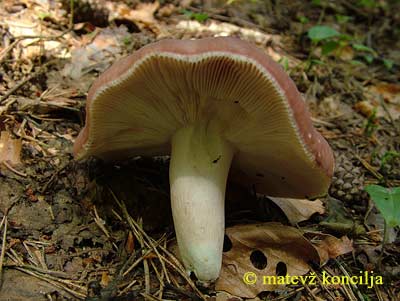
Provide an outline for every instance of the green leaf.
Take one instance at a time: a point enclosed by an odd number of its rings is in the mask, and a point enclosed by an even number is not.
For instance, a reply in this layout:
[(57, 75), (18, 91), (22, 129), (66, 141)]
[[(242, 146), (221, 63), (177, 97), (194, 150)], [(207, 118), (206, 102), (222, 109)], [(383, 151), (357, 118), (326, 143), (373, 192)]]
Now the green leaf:
[(52, 16), (51, 15), (49, 12), (40, 12), (38, 15), (39, 19), (43, 20)]
[(298, 19), (302, 24), (305, 24), (309, 22), (309, 19), (307, 17), (303, 16), (299, 16)]
[(362, 44), (359, 44), (356, 43), (352, 44), (353, 49), (357, 50), (355, 51), (360, 51), (370, 53), (374, 55), (375, 56), (376, 54), (375, 50), (369, 47)]
[(200, 22), (204, 22), (205, 21), (209, 18), (208, 14), (204, 13), (194, 13), (193, 16), (194, 19)]
[(323, 40), (329, 39), (331, 38), (340, 36), (340, 33), (336, 30), (330, 27), (326, 26), (322, 26), (318, 25), (313, 27), (309, 29), (308, 33), (308, 37), (314, 42), (317, 42)]
[(366, 65), (364, 63), (358, 60), (352, 60), (351, 59), (350, 64), (356, 66), (361, 66)]
[(282, 57), (278, 62), (281, 64), (285, 71), (288, 71), (289, 67), (289, 62), (287, 57)]
[(393, 68), (394, 62), (393, 60), (387, 59), (383, 59), (383, 63), (385, 67), (389, 70), (391, 70)]
[(339, 14), (335, 16), (338, 23), (342, 24), (346, 23), (352, 19), (352, 17), (345, 15), (341, 15)]
[(362, 7), (368, 8), (372, 8), (376, 6), (377, 5), (376, 0), (359, 0), (357, 4)]
[(322, 61), (317, 59), (312, 59), (310, 60), (311, 64), (316, 65), (322, 65), (326, 64)]
[(209, 17), (208, 14), (204, 13), (196, 13), (186, 9), (182, 9), (184, 10), (181, 10), (181, 13), (188, 17), (188, 18), (198, 20), (196, 21), (202, 22), (206, 21)]
[(322, 2), (321, 0), (312, 0), (312, 2), (311, 0), (312, 4), (317, 6), (321, 6), (322, 5), (321, 1)]
[(193, 12), (189, 10), (185, 9), (183, 9), (182, 8), (181, 13), (191, 18), (193, 14)]
[(339, 44), (338, 42), (334, 41), (328, 41), (322, 45), (322, 53), (323, 55), (327, 55), (338, 48)]
[(387, 188), (377, 185), (369, 185), (364, 188), (368, 193), (378, 209), (381, 213), (387, 223), (389, 227), (394, 227), (400, 225), (400, 187), (392, 188)]
[(371, 64), (373, 62), (374, 58), (374, 56), (369, 54), (365, 54), (363, 57), (368, 64)]

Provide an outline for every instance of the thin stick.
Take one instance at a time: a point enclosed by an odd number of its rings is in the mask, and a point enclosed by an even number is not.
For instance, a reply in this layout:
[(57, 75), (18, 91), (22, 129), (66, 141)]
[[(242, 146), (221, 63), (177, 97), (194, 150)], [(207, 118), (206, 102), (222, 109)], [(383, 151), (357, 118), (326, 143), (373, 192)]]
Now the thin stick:
[(8, 168), (9, 170), (18, 175), (22, 177), (27, 177), (27, 174), (19, 171), (12, 167), (7, 161), (4, 161), (2, 162), (4, 166)]
[[(148, 261), (144, 256), (143, 262), (145, 277), (145, 292), (146, 294), (150, 294), (150, 275)], [(141, 246), (142, 252), (142, 254), (145, 253), (143, 239), (143, 237), (139, 237), (139, 242)], [(143, 224), (141, 219), (140, 218), (139, 224), (140, 228), (142, 228)]]
[(140, 293), (146, 300), (155, 301), (163, 301), (163, 300), (158, 298), (146, 293)]
[[(357, 286), (357, 285), (352, 282), (350, 282), (350, 286), (352, 287), (353, 291), (351, 291), (351, 299), (357, 301), (357, 299), (353, 292), (354, 291), (356, 292), (358, 297), (361, 301), (365, 301), (365, 300), (362, 294), (359, 290)], [(338, 265), (340, 270), (344, 273), (346, 277), (350, 278), (350, 276), (348, 272), (347, 271), (337, 259), (335, 259), (336, 264)]]
[[(130, 216), (124, 203), (119, 201), (115, 194), (114, 193), (111, 189), (109, 189), (114, 199), (122, 210), (125, 216), (128, 220), (128, 222), (133, 230), (135, 231), (139, 230), (144, 237), (149, 241), (147, 243), (144, 239), (144, 243), (148, 245), (148, 247), (154, 250), (154, 251), (157, 255), (164, 271), (166, 274), (166, 268), (161, 256), (156, 247), (152, 241), (152, 240), (137, 224)], [(169, 280), (168, 278), (167, 281)]]
[(384, 224), (384, 228), (383, 239), (381, 248), (381, 252), (378, 259), (378, 266), (381, 271), (382, 271), (382, 260), (386, 243), (388, 238), (388, 230), (387, 232), (388, 225), (385, 219)]
[[(3, 217), (1, 224), (2, 226), (4, 223), (4, 229), (3, 236), (2, 247), (0, 255), (0, 284), (2, 280), (2, 270), (4, 261), (4, 257), (6, 245), (7, 224), (8, 223), (7, 219), (7, 215), (6, 213)], [(1, 229), (1, 225), (0, 227)]]
[[(12, 88), (5, 93), (0, 99), (0, 104), (4, 104), (2, 103), (11, 95), (27, 83), (34, 78), (43, 72), (45, 68), (55, 63), (56, 63), (57, 60), (52, 60), (42, 65), (38, 70), (19, 82)], [(18, 100), (17, 99), (17, 98), (16, 98), (12, 103)]]
[[(84, 299), (86, 296), (87, 295), (73, 290), (59, 283), (57, 283), (57, 280), (51, 279), (50, 277), (50, 279), (44, 275), (38, 274), (29, 270), (27, 270), (21, 267), (16, 267), (15, 269), (30, 275), (36, 277), (49, 283), (58, 288), (63, 290), (67, 292), (73, 296), (76, 297), (80, 299)], [(71, 285), (73, 284), (69, 283), (67, 283)], [(83, 291), (82, 287), (81, 288)]]
[(144, 252), (140, 258), (139, 258), (130, 266), (129, 267), (122, 275), (123, 276), (125, 276), (135, 268), (146, 256), (152, 252), (151, 248), (150, 250), (149, 248), (145, 253)]

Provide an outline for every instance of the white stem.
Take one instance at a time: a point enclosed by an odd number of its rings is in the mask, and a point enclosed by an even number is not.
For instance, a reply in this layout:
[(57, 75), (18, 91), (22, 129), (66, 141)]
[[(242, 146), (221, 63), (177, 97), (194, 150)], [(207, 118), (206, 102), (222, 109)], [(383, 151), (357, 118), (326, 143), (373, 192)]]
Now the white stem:
[(211, 281), (218, 278), (221, 268), (225, 221), (224, 214), (225, 191), (227, 178), (234, 151), (232, 147), (222, 138), (217, 130), (206, 124), (198, 124), (178, 130), (173, 136), (170, 169), (171, 200), (174, 223), (180, 254), (184, 264), (188, 272), (194, 272), (200, 281)]

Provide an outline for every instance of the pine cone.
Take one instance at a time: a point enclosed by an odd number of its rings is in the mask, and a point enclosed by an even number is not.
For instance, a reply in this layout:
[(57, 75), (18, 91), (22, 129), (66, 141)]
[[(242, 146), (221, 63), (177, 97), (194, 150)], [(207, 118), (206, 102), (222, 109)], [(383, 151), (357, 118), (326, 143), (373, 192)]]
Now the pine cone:
[(342, 155), (336, 158), (336, 167), (331, 186), (329, 190), (330, 195), (340, 200), (348, 202), (352, 202), (353, 201), (358, 202), (362, 200), (364, 195), (363, 191), (364, 185), (364, 175), (360, 167), (352, 162), (356, 160), (351, 160), (348, 156)]

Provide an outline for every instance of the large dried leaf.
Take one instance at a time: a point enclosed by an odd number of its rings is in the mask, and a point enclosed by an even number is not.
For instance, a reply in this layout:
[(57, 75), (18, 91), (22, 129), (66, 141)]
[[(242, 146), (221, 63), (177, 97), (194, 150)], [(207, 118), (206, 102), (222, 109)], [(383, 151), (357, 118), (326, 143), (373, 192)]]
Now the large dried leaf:
[(309, 219), (312, 215), (316, 213), (323, 214), (325, 213), (325, 209), (321, 200), (317, 199), (317, 200), (312, 201), (305, 199), (282, 198), (274, 197), (269, 197), (272, 201), (282, 209), (291, 224), (295, 224)]
[(21, 141), (16, 139), (12, 139), (7, 131), (2, 131), (0, 137), (0, 163), (5, 162), (11, 165), (11, 166), (15, 166), (21, 164), (21, 157), (20, 159), (21, 153), (22, 143)]
[(107, 6), (110, 12), (109, 20), (113, 20), (117, 19), (120, 20), (125, 20), (133, 22), (140, 28), (149, 27), (151, 28), (157, 25), (157, 21), (154, 16), (155, 13), (161, 5), (156, 1), (152, 3), (140, 3), (133, 9), (129, 6), (124, 3), (107, 2)]
[[(226, 229), (226, 235), (229, 239), (232, 245), (231, 249), (223, 253), (223, 264), (221, 273), (216, 285), (216, 289), (226, 291), (234, 295), (247, 298), (253, 298), (261, 292), (278, 289), (279, 285), (269, 284), (263, 283), (263, 277), (266, 276), (288, 275), (295, 276), (303, 275), (309, 271), (308, 261), (320, 262), (320, 259), (317, 251), (308, 240), (304, 238), (301, 232), (295, 228), (276, 223), (264, 223), (262, 224), (257, 224), (236, 226)], [(253, 285), (245, 284), (243, 278), (246, 273), (252, 273), (250, 279), (256, 277), (257, 281)]]
[(84, 39), (74, 47), (70, 51), (71, 58), (70, 62), (65, 65), (63, 70), (52, 75), (48, 80), (48, 85), (52, 88), (57, 87), (61, 84), (70, 88), (74, 88), (82, 93), (86, 92), (94, 79), (94, 75), (91, 71), (95, 70), (101, 72), (108, 68), (116, 58), (120, 57), (123, 51), (124, 39), (129, 37), (129, 34), (126, 27), (122, 26), (112, 29), (102, 29), (90, 42), (86, 43)]

